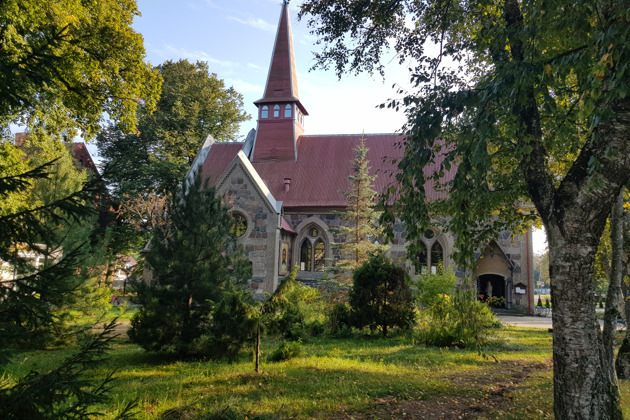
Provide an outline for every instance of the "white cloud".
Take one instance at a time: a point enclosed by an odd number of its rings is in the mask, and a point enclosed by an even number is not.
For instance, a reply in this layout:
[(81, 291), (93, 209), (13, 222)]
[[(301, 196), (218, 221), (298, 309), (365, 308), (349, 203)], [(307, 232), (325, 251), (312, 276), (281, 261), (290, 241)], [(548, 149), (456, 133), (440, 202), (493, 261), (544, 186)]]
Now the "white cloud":
[(250, 68), (257, 70), (264, 70), (264, 68), (263, 67), (250, 62), (251, 63), (247, 63), (247, 66)]
[(226, 86), (233, 86), (235, 90), (241, 93), (246, 93), (246, 92), (258, 94), (262, 94), (264, 87), (259, 85), (250, 83), (239, 79), (233, 79), (228, 78), (224, 79)]
[(239, 23), (253, 27), (260, 30), (272, 32), (276, 32), (276, 25), (269, 23), (262, 19), (258, 18), (250, 18), (246, 20), (241, 19), (233, 16), (228, 16), (227, 19), (232, 20)]
[(166, 44), (163, 49), (153, 49), (153, 51), (165, 59), (175, 59), (185, 58), (194, 61), (205, 61), (216, 66), (226, 68), (233, 68), (238, 66), (238, 63), (227, 60), (216, 59), (205, 52), (200, 50), (190, 51), (184, 48), (178, 47), (168, 44)]

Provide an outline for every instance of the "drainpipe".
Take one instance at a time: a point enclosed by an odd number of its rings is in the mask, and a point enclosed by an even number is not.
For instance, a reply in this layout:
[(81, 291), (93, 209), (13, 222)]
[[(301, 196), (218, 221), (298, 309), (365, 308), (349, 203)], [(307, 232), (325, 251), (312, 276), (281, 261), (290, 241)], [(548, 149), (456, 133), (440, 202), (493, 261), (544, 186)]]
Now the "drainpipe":
[(512, 299), (513, 279), (513, 266), (510, 266), (510, 277), (508, 283), (507, 296), (507, 300), (506, 305), (508, 310), (512, 309)]
[(532, 314), (532, 309), (531, 304), (532, 300), (531, 297), (532, 289), (531, 291), (530, 270), (530, 239), (531, 227), (526, 234), (526, 243), (527, 249), (526, 253), (527, 259), (527, 285), (528, 295), (527, 293), (528, 299), (528, 314)]

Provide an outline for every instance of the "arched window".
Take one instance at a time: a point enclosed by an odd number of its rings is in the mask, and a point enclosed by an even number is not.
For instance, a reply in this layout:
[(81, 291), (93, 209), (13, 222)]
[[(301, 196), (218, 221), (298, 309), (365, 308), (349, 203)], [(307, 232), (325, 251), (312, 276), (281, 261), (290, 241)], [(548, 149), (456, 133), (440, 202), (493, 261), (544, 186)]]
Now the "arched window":
[(286, 118), (290, 118), (292, 115), (292, 108), (290, 104), (288, 104), (285, 106), (285, 110), (284, 117)]
[(303, 271), (312, 271), (312, 245), (308, 239), (304, 239), (301, 246), (300, 251), (300, 269)]
[(262, 119), (264, 119), (268, 118), (268, 105), (267, 107), (266, 105), (262, 107), (261, 116)]
[(237, 238), (243, 236), (247, 230), (247, 220), (242, 214), (238, 213), (231, 213), (232, 220), (232, 224), (230, 229), (232, 234)]
[(443, 262), (443, 251), (442, 247), (439, 242), (435, 242), (431, 249), (430, 263), (431, 261), (431, 273), (434, 274), (438, 272), (438, 267), (442, 266)]
[(443, 265), (444, 259), (444, 251), (442, 245), (437, 239), (438, 233), (431, 229), (427, 229), (423, 234), (423, 239), (420, 245), (420, 249), (416, 254), (414, 264), (415, 262), (416, 274), (428, 274), (426, 273), (436, 274)]
[(416, 255), (416, 259), (415, 263), (416, 267), (416, 272), (419, 274), (425, 274), (427, 270), (428, 262), (428, 253), (426, 247), (424, 243), (420, 243), (420, 251)]
[(325, 247), (324, 242), (319, 238), (314, 245), (314, 271), (324, 271), (325, 265)]
[(322, 272), (324, 271), (326, 263), (326, 243), (322, 235), (321, 229), (315, 225), (310, 225), (303, 230), (305, 236), (300, 245), (300, 260), (299, 262), (301, 271)]
[(273, 114), (274, 118), (275, 118), (279, 117), (280, 107), (279, 105), (275, 105), (273, 109)]

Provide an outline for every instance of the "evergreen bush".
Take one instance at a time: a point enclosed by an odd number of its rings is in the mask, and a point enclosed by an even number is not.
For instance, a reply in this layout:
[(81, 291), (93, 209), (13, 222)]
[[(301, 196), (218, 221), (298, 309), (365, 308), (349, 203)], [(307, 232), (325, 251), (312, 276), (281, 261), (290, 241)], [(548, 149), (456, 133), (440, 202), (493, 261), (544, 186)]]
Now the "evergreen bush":
[(278, 347), (274, 352), (271, 357), (271, 361), (279, 361), (288, 360), (292, 358), (297, 357), (301, 355), (303, 351), (303, 347), (300, 341), (282, 341)]
[(354, 325), (360, 328), (367, 326), (372, 330), (380, 329), (385, 338), (390, 328), (394, 327), (403, 328), (409, 328), (414, 324), (415, 314), (412, 294), (405, 269), (392, 263), (383, 252), (378, 252), (370, 257), (366, 263), (354, 272), (353, 281), (353, 287), (349, 294), (349, 302), (353, 312)]
[[(236, 291), (251, 275), (251, 267), (230, 232), (231, 218), (214, 189), (202, 184), (201, 177), (197, 176), (193, 184), (183, 183), (180, 193), (169, 200), (167, 207), (167, 224), (155, 228), (146, 259), (152, 273), (151, 284), (136, 284), (139, 302), (144, 306), (133, 316), (129, 333), (130, 339), (147, 350), (173, 353), (179, 356), (219, 356), (217, 352), (222, 349), (229, 358), (234, 357), (235, 339), (242, 340), (249, 332), (238, 329), (226, 319), (226, 311), (234, 310), (235, 320), (251, 315), (244, 302), (238, 303), (234, 299), (247, 299), (246, 295)], [(232, 330), (225, 333), (224, 327)], [(212, 332), (216, 337), (207, 336)]]

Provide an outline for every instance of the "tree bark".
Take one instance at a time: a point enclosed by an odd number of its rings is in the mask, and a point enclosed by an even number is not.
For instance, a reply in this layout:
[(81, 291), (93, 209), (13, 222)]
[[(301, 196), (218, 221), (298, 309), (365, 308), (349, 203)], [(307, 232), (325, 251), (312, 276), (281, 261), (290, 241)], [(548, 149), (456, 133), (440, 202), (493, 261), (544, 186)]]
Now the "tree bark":
[(558, 226), (548, 227), (550, 248), (550, 269), (552, 281), (553, 327), (554, 395), (554, 411), (556, 419), (622, 419), (622, 414), (618, 404), (620, 400), (613, 363), (607, 356), (599, 323), (594, 309), (593, 270), (597, 244), (563, 236)]
[(606, 298), (606, 305), (604, 319), (603, 339), (607, 358), (614, 364), (614, 338), (615, 340), (618, 312), (619, 300), (621, 292), (622, 272), (623, 242), (622, 218), (623, 210), (623, 192), (621, 192), (612, 208), (610, 220), (610, 232), (612, 252), (611, 253), (611, 267), (609, 275), (609, 286)]

